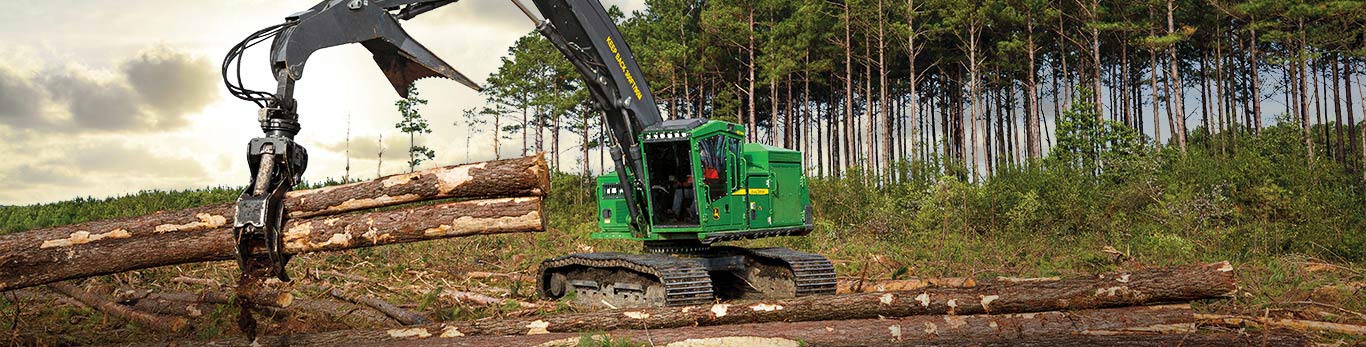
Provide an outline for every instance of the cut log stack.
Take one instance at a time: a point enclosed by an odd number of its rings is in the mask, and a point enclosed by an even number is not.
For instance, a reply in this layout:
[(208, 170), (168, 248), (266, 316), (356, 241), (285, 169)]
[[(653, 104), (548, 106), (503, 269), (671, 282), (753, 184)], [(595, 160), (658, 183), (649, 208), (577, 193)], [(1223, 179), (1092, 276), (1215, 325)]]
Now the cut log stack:
[[(549, 189), (548, 168), (540, 156), (444, 167), (361, 182), (317, 189), (289, 192), (285, 202), (288, 215), (284, 229), (285, 252), (292, 254), (349, 249), (444, 238), (544, 230), (542, 198)], [(166, 211), (135, 217), (91, 222), (4, 235), (0, 235), (0, 292), (66, 280), (168, 265), (232, 259), (234, 253), (231, 226), (234, 216), (234, 204), (228, 203), (174, 211)], [(455, 201), (378, 211), (372, 209), (441, 199)]]
[(1193, 311), (1185, 301), (1227, 297), (1237, 290), (1232, 266), (1228, 262), (1121, 272), (1087, 278), (1028, 281), (1001, 280), (977, 281), (970, 287), (950, 280), (942, 286), (918, 286), (912, 290), (807, 297), (767, 301), (727, 302), (696, 306), (628, 309), (418, 325), (384, 330), (351, 330), (299, 335), (211, 341), (211, 345), (230, 346), (289, 344), (309, 345), (390, 344), (409, 346), (577, 346), (586, 338), (625, 340), (656, 345), (701, 346), (858, 346), (881, 345), (953, 346), (1086, 346), (1109, 345), (1146, 346), (1242, 346), (1246, 345), (1303, 346), (1310, 342), (1303, 334), (1281, 329), (1263, 329), (1252, 335), (1236, 329), (1210, 329), (1226, 325)]

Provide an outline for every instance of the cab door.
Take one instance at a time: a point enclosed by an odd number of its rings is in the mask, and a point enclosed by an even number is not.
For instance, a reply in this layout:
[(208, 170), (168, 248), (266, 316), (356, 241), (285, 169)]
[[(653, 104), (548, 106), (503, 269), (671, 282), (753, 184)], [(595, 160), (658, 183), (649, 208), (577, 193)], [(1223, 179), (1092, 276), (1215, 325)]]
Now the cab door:
[(732, 193), (740, 189), (743, 166), (741, 166), (740, 139), (722, 133), (699, 139), (695, 153), (697, 157), (694, 177), (701, 178), (696, 180), (700, 219), (705, 229), (712, 232), (740, 230), (744, 228), (743, 220), (745, 201), (743, 195), (736, 195)]

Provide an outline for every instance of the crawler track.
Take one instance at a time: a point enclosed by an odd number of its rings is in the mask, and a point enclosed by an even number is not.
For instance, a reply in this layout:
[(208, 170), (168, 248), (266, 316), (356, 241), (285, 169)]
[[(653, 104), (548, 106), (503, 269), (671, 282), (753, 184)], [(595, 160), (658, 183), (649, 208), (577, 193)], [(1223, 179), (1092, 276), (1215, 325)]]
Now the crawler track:
[[(699, 263), (692, 260), (665, 255), (652, 254), (600, 253), (582, 253), (563, 256), (544, 261), (540, 268), (538, 279), (538, 289), (543, 297), (552, 298), (562, 296), (568, 291), (554, 296), (550, 289), (552, 276), (557, 273), (566, 274), (577, 269), (598, 269), (625, 273), (633, 275), (643, 275), (648, 280), (658, 281), (663, 287), (663, 302), (640, 302), (628, 306), (678, 306), (704, 304), (714, 301), (712, 284), (707, 270)], [(599, 291), (607, 291), (618, 284), (598, 283)], [(648, 287), (656, 283), (633, 283), (637, 286)], [(602, 295), (612, 295), (606, 292)]]

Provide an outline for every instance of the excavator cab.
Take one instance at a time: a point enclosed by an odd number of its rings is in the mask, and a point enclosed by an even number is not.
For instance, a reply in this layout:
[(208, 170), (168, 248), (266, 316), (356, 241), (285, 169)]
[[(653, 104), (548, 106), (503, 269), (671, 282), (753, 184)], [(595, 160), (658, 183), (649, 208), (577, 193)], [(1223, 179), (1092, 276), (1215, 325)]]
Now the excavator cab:
[(638, 137), (643, 165), (640, 180), (650, 186), (643, 219), (649, 222), (632, 229), (626, 194), (630, 194), (616, 171), (597, 177), (597, 193), (600, 231), (592, 234), (592, 238), (642, 240), (648, 254), (601, 253), (572, 254), (547, 260), (541, 266), (539, 280), (541, 294), (549, 298), (572, 297), (574, 301), (590, 306), (629, 307), (702, 304), (718, 299), (777, 298), (834, 293), (835, 269), (823, 256), (781, 248), (757, 249), (712, 245), (717, 242), (804, 234), (813, 229), (809, 194), (802, 171), (801, 152), (744, 141), (745, 128), (733, 123), (700, 119), (666, 120), (645, 128)]
[(616, 171), (598, 177), (599, 224), (601, 231), (591, 236), (606, 239), (635, 239), (656, 246), (705, 246), (714, 242), (775, 236), (801, 235), (811, 231), (810, 199), (802, 169), (800, 152), (775, 147), (743, 142), (744, 127), (732, 123), (699, 119), (668, 120), (645, 129), (639, 138), (645, 168), (642, 180), (649, 185), (647, 225), (633, 234), (625, 215), (627, 206), (622, 185)]

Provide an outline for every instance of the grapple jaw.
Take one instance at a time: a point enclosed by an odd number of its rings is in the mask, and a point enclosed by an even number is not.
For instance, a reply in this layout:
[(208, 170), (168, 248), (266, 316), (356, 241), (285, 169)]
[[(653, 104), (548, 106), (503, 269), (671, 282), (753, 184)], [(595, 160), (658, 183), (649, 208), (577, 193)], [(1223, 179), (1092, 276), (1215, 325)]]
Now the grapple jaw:
[(389, 11), (408, 6), (428, 4), (432, 1), (414, 0), (325, 0), (308, 10), (289, 16), (290, 26), (274, 39), (271, 52), (272, 66), (278, 76), (286, 76), (294, 80), (301, 79), (306, 61), (313, 52), (325, 48), (359, 42), (371, 52), (375, 61), (400, 96), (407, 97), (408, 87), (416, 80), (429, 77), (441, 77), (453, 80), (477, 90), (483, 90), (479, 85), (442, 60), (408, 34)]

